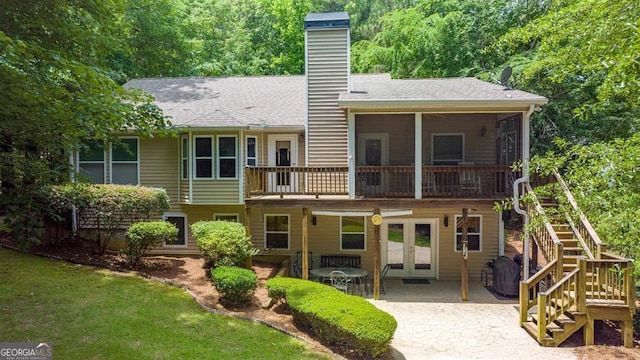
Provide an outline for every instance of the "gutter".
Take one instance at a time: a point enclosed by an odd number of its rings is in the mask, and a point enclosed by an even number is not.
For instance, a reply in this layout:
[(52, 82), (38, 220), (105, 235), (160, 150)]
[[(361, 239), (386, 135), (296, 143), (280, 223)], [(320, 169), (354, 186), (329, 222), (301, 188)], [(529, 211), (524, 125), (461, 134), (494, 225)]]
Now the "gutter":
[(529, 221), (529, 216), (526, 210), (521, 208), (519, 201), (519, 185), (525, 183), (529, 183), (529, 167), (530, 145), (530, 125), (529, 118), (536, 108), (536, 104), (530, 104), (528, 111), (524, 113), (523, 120), (523, 176), (514, 181), (513, 187), (514, 199), (514, 210), (519, 214), (524, 216), (524, 238), (523, 255), (524, 259), (523, 274), (523, 280), (527, 280), (529, 277), (529, 233), (528, 229)]

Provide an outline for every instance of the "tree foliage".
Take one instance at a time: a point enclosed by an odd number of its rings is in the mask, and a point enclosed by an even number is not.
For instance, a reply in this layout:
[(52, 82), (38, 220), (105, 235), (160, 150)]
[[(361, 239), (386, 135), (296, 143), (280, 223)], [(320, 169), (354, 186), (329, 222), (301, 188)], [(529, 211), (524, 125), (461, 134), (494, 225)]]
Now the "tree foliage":
[(633, 259), (640, 259), (640, 227), (637, 220), (640, 216), (640, 210), (637, 205), (640, 201), (640, 175), (637, 166), (640, 162), (640, 134), (636, 134), (626, 139), (616, 139), (609, 142), (602, 142), (589, 145), (573, 145), (565, 141), (557, 141), (558, 152), (549, 152), (546, 156), (532, 158), (532, 170), (543, 174), (558, 169), (571, 190), (577, 202), (603, 241), (609, 245), (611, 251)]

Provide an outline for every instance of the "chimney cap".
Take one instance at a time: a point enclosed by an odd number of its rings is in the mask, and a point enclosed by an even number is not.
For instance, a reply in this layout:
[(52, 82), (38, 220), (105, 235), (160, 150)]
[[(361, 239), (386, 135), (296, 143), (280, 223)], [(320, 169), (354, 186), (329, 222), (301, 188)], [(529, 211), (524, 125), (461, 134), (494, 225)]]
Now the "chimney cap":
[(304, 30), (311, 30), (318, 29), (316, 30), (329, 29), (348, 29), (350, 26), (350, 20), (349, 15), (345, 12), (334, 12), (330, 13), (310, 13), (306, 15), (304, 22)]

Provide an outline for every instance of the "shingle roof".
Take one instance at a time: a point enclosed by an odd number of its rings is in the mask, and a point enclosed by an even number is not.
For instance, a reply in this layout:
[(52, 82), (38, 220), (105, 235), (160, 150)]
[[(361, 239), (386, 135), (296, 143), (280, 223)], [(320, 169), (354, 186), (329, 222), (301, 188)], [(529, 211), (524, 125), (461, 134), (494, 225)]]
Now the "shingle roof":
[(146, 91), (156, 98), (155, 104), (159, 106), (165, 114), (171, 116), (173, 124), (177, 126), (204, 127), (242, 127), (265, 124), (272, 127), (289, 126), (303, 127), (305, 114), (304, 103), (304, 89), (305, 85), (303, 76), (261, 76), (257, 77), (237, 77), (215, 78), (199, 77), (179, 78), (134, 79), (124, 85), (128, 88), (138, 88)]
[[(202, 127), (243, 127), (254, 126), (285, 127), (305, 127), (305, 76), (257, 76), (247, 77), (209, 78), (205, 77), (179, 78), (135, 79), (123, 85), (128, 88), (137, 88), (145, 90), (156, 98), (155, 102), (167, 115), (171, 116), (173, 124), (177, 126)], [(537, 104), (543, 104), (547, 102), (546, 98), (518, 90), (505, 90), (503, 86), (486, 82), (473, 78), (458, 78), (399, 80), (391, 79), (388, 74), (373, 74), (369, 75), (351, 75), (351, 92), (338, 95), (340, 102), (412, 101), (424, 102), (435, 101), (486, 101), (495, 102), (526, 101)]]
[(388, 76), (364, 79), (360, 78), (352, 80), (352, 92), (340, 94), (340, 100), (362, 100), (381, 101), (386, 100), (390, 101), (397, 100), (440, 101), (474, 101), (529, 100), (535, 103), (546, 103), (546, 98), (515, 89), (507, 90), (502, 85), (494, 84), (470, 77), (462, 78), (414, 79), (405, 79), (395, 80)]

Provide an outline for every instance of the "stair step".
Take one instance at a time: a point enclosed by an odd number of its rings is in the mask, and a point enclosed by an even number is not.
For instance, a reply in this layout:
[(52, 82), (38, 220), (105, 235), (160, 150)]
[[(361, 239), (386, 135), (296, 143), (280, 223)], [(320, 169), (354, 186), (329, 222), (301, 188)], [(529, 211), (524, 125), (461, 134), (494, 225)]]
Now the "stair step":
[[(537, 339), (537, 332), (538, 334), (537, 324), (536, 324), (532, 322), (524, 322), (523, 324), (523, 328), (535, 339)], [(545, 335), (540, 343), (543, 347), (544, 346), (550, 347), (557, 346), (554, 342), (553, 338), (546, 333), (545, 334)]]
[(568, 251), (583, 252), (583, 248), (582, 247), (574, 246), (564, 246), (563, 249), (565, 252)]
[(556, 235), (557, 235), (559, 239), (571, 239), (574, 237), (574, 233), (571, 231), (556, 231)]

